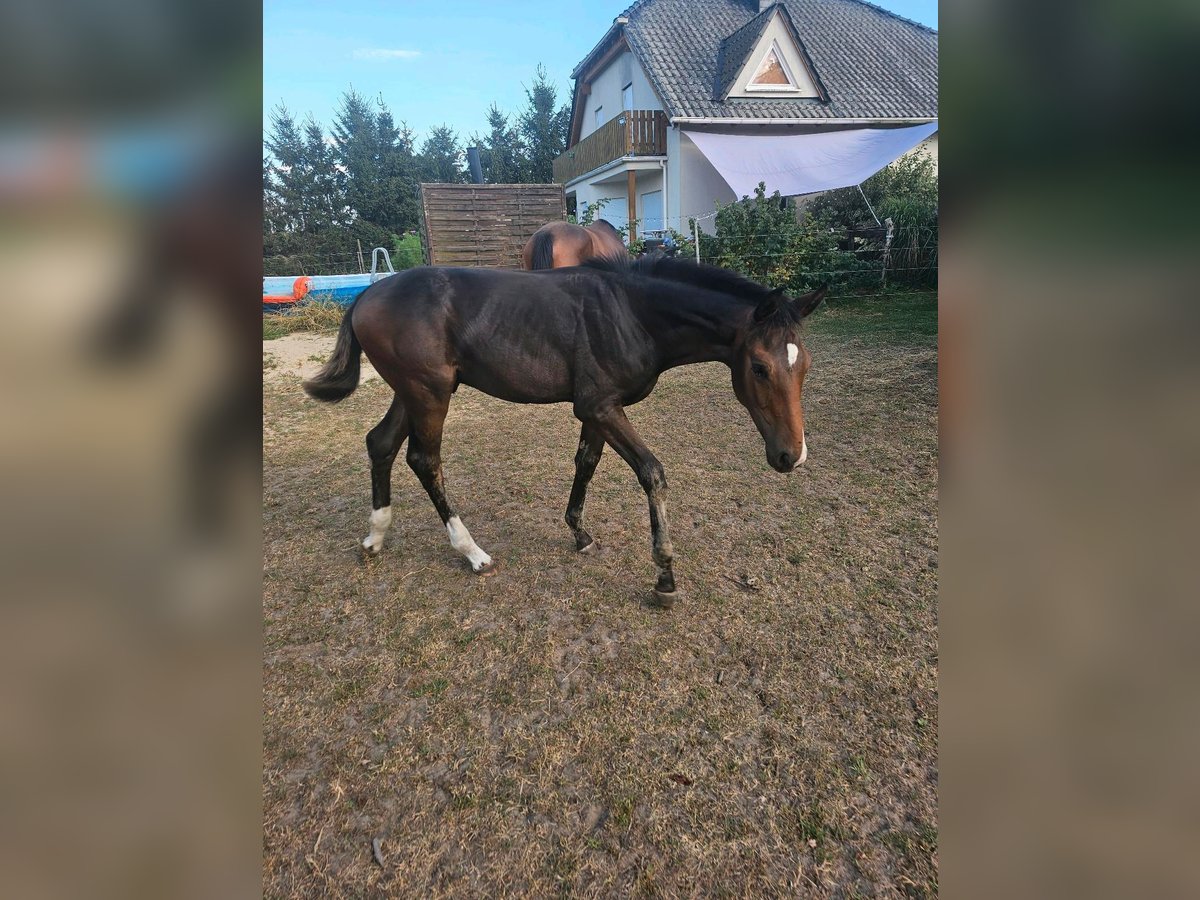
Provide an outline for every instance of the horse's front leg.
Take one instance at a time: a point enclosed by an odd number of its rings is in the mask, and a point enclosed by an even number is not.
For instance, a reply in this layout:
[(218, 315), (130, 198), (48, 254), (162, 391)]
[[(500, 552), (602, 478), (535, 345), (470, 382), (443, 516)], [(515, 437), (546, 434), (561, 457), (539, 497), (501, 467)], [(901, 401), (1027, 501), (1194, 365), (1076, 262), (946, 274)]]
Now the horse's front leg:
[(673, 549), (669, 534), (665, 503), (666, 479), (660, 462), (643, 442), (620, 407), (615, 409), (594, 420), (601, 435), (632, 468), (647, 496), (652, 537), (652, 557), (658, 569), (658, 577), (654, 592), (660, 603), (667, 608), (672, 606), (677, 596), (673, 572)]
[(412, 422), (406, 459), (428, 494), (447, 529), (452, 547), (467, 559), (475, 573), (481, 575), (491, 574), (496, 570), (491, 557), (476, 544), (466, 527), (450, 505), (446, 495), (440, 453), (443, 426), (449, 399), (449, 391), (444, 397), (431, 404), (419, 404), (416, 411), (410, 410)]
[(595, 423), (584, 422), (575, 461), (576, 472), (565, 516), (565, 520), (575, 536), (577, 550), (582, 553), (592, 552), (596, 546), (594, 539), (582, 526), (583, 510), (588, 486), (603, 452), (604, 439)]

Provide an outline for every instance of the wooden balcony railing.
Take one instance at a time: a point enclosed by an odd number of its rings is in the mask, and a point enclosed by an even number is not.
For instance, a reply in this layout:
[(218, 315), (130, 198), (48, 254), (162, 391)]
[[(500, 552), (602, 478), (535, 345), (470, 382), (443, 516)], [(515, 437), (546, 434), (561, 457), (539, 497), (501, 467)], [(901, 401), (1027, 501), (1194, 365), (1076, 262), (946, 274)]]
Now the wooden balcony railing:
[(593, 170), (622, 157), (665, 155), (667, 122), (664, 112), (656, 110), (635, 110), (623, 112), (571, 147), (553, 161), (553, 175), (556, 183), (565, 184)]

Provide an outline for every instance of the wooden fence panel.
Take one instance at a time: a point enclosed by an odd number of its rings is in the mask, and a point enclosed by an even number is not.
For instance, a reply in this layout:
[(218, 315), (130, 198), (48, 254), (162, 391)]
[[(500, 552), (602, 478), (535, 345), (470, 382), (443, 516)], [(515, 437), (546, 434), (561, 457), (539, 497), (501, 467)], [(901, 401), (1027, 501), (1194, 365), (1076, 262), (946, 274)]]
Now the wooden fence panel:
[(422, 236), (426, 259), (430, 265), (443, 265), (500, 268), (521, 268), (521, 248), (538, 227), (550, 221), (563, 221), (566, 216), (565, 194), (561, 184), (421, 184)]

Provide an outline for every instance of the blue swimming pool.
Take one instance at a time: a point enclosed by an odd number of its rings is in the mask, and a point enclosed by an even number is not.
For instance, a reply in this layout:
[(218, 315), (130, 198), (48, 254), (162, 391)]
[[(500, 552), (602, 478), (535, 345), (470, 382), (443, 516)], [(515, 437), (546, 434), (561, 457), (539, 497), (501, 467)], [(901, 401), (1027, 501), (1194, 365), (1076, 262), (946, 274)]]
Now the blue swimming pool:
[[(372, 254), (372, 272), (368, 274), (318, 275), (305, 277), (307, 291), (297, 292), (298, 276), (272, 276), (263, 278), (264, 311), (275, 311), (307, 300), (332, 301), (347, 306), (370, 284), (391, 276), (394, 272), (389, 255), (385, 248), (376, 248)], [(288, 302), (274, 302), (264, 299), (269, 297), (273, 298), (286, 297)]]

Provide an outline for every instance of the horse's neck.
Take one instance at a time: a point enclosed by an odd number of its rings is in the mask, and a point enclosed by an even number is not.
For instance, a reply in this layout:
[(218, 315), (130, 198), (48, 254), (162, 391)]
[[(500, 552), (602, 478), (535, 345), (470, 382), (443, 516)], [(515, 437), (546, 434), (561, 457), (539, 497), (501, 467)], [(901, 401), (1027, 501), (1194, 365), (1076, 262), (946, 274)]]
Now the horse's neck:
[(752, 307), (737, 299), (710, 290), (698, 290), (691, 286), (680, 285), (646, 293), (640, 306), (643, 323), (657, 345), (664, 369), (705, 361), (731, 362), (736, 335), (750, 317)]

